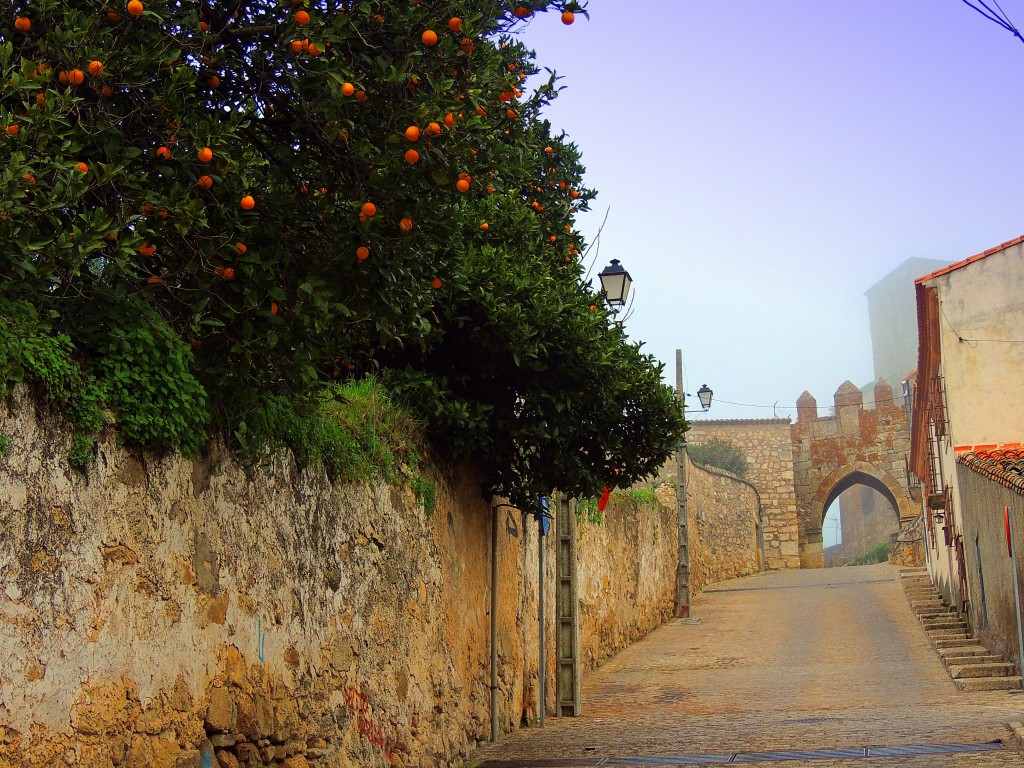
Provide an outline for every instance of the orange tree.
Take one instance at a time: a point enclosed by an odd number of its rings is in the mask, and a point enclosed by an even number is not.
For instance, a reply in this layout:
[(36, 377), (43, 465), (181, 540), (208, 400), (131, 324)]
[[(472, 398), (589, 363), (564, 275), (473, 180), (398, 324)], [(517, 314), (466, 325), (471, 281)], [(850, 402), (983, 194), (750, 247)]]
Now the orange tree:
[[(197, 449), (211, 419), (229, 428), (243, 447), (266, 448), (281, 436), (252, 434), (253, 424), (269, 425), (268, 408), (302, 410), (332, 381), (386, 369), (420, 373), (393, 380), (412, 389), (431, 380), (465, 323), (459, 308), (473, 302), (483, 328), (492, 326), (510, 300), (507, 280), (528, 262), (543, 267), (532, 290), (574, 297), (570, 313), (600, 303), (580, 281), (580, 240), (571, 217), (593, 194), (582, 187), (578, 153), (563, 137), (552, 137), (539, 112), (556, 93), (554, 79), (526, 88), (539, 69), (514, 34), (517, 27), (550, 10), (569, 21), (585, 9), (575, 1), (307, 0), (278, 3), (267, 0), (15, 0), (12, 13), (0, 18), (0, 239), (0, 298), (19, 310), (0, 335), (50, 334), (75, 362), (83, 399), (113, 408), (125, 439), (156, 448)], [(626, 367), (644, 371), (660, 399), (656, 372), (597, 311), (579, 331)], [(466, 420), (461, 433), (449, 412), (446, 436), (456, 448), (479, 426)], [(38, 357), (20, 360), (10, 344), (7, 369), (39, 370)], [(667, 442), (633, 447), (637, 456), (663, 454)], [(661, 418), (671, 442), (681, 425)], [(95, 427), (96, 418), (82, 416), (79, 431)], [(495, 456), (495, 477), (511, 462)], [(626, 466), (612, 455), (600, 463)]]

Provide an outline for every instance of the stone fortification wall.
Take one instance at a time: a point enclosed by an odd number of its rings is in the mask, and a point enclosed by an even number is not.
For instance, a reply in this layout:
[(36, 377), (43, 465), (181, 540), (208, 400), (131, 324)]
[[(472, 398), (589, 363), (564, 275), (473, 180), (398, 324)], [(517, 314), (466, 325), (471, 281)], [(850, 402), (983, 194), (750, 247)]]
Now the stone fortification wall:
[(687, 436), (687, 443), (698, 444), (712, 437), (728, 441), (741, 450), (748, 463), (748, 471), (744, 478), (756, 487), (760, 495), (765, 547), (765, 564), (768, 569), (799, 568), (799, 532), (795, 488), (793, 451), (789, 419), (751, 419), (747, 420), (716, 420), (694, 421)]
[[(286, 452), (250, 475), (216, 444), (199, 459), (142, 456), (120, 447), (109, 430), (99, 442), (97, 460), (83, 472), (67, 466), (69, 434), (51, 419), (40, 417), (22, 392), (0, 408), (0, 432), (11, 437), (10, 453), (0, 461), (0, 763), (15, 768), (307, 768), (361, 766), (445, 766), (457, 764), (488, 731), (490, 513), (471, 470), (439, 471), (437, 511), (427, 517), (407, 487), (333, 484), (320, 472), (299, 470)], [(604, 627), (606, 648), (614, 650), (661, 622), (676, 563), (664, 517), (622, 520), (610, 509), (605, 533), (580, 536), (581, 602), (587, 606), (589, 624)], [(537, 714), (537, 524), (507, 526), (503, 511), (499, 534), (499, 711), (502, 730), (511, 730)], [(546, 540), (548, 637), (554, 638), (554, 537)], [(554, 671), (554, 641), (546, 665)], [(549, 712), (556, 695), (549, 684)]]
[(848, 380), (834, 394), (835, 416), (818, 418), (816, 399), (805, 391), (797, 401), (798, 419), (792, 428), (792, 438), (800, 532), (800, 558), (802, 567), (822, 567), (824, 563), (821, 530), (824, 515), (830, 505), (844, 490), (857, 484), (868, 485), (886, 496), (889, 508), (881, 513), (888, 514), (897, 538), (905, 537), (900, 530), (902, 522), (918, 515), (918, 511), (911, 502), (905, 461), (909, 453), (909, 432), (905, 407), (894, 404), (891, 387), (880, 379), (874, 386), (872, 408), (864, 408), (863, 393)]
[(690, 582), (691, 594), (695, 594), (709, 584), (758, 572), (762, 569), (762, 555), (760, 545), (758, 494), (754, 489), (720, 470), (706, 469), (689, 462), (687, 470), (687, 506), (690, 534)]

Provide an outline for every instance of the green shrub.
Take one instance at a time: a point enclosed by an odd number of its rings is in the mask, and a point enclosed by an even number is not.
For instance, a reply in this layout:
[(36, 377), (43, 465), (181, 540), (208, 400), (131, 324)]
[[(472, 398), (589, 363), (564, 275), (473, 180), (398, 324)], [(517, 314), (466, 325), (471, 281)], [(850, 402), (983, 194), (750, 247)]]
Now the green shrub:
[(700, 465), (714, 467), (727, 471), (739, 477), (744, 477), (749, 469), (747, 461), (738, 447), (729, 441), (716, 437), (710, 437), (701, 443), (688, 445), (688, 453), (692, 461)]

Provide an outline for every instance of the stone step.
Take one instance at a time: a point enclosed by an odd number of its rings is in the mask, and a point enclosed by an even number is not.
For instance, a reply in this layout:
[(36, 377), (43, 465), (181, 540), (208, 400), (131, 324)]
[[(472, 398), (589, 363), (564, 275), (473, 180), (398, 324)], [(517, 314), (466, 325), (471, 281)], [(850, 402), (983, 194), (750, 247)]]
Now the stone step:
[(1006, 660), (1001, 656), (990, 654), (974, 655), (946, 656), (942, 659), (947, 668), (978, 664), (985, 665), (1007, 664)]
[(939, 648), (938, 651), (940, 658), (945, 659), (953, 657), (983, 656), (989, 653), (987, 649), (980, 644), (974, 645), (953, 646), (946, 648)]
[(978, 645), (980, 648), (980, 642), (976, 639), (970, 638), (963, 634), (956, 636), (950, 636), (934, 638), (933, 643), (937, 649), (957, 647), (962, 647), (968, 645)]
[(1003, 663), (951, 665), (948, 668), (951, 677), (955, 679), (970, 678), (995, 677), (1007, 677), (1012, 675), (1014, 671), (1014, 665), (1005, 662)]
[(926, 631), (931, 632), (937, 632), (946, 630), (967, 633), (967, 625), (961, 621), (944, 621), (940, 622), (922, 623)]
[(938, 614), (930, 614), (919, 616), (921, 622), (927, 626), (933, 624), (940, 624), (954, 622), (964, 622), (963, 618), (958, 614), (946, 611)]
[(958, 689), (965, 691), (1021, 690), (1021, 677), (995, 677), (993, 678), (976, 678), (956, 679), (953, 681)]
[(949, 625), (951, 626), (924, 627), (925, 631), (934, 639), (947, 639), (951, 636), (960, 636), (967, 637), (968, 633), (967, 628), (962, 625)]
[(921, 617), (930, 616), (948, 616), (951, 612), (948, 607), (942, 606), (937, 606), (935, 607), (926, 607), (914, 608), (915, 614)]

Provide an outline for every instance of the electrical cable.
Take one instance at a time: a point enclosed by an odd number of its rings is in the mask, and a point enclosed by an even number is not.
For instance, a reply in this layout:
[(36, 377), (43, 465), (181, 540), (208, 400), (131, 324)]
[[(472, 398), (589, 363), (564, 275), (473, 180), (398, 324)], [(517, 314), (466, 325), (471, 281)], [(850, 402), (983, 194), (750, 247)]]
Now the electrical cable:
[(1009, 19), (999, 4), (997, 0), (992, 0), (993, 4), (998, 8), (999, 14), (986, 4), (985, 0), (976, 0), (982, 7), (980, 8), (968, 0), (962, 0), (966, 5), (997, 25), (1010, 32), (1018, 39), (1024, 42), (1024, 38), (1018, 30)]

